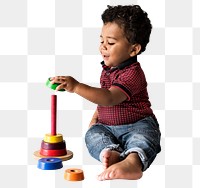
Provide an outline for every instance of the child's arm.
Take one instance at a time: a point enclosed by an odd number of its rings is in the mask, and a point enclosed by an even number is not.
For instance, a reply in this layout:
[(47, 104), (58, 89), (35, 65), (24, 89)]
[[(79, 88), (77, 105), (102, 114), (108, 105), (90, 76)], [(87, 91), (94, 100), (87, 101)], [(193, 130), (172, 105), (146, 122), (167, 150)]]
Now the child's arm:
[(72, 77), (68, 76), (58, 76), (50, 79), (53, 81), (51, 82), (52, 84), (56, 83), (60, 83), (60, 85), (55, 89), (57, 90), (64, 89), (69, 92), (75, 93), (88, 100), (96, 104), (104, 106), (111, 106), (116, 105), (122, 102), (127, 99), (127, 96), (119, 89), (115, 87), (111, 87), (109, 90), (107, 89), (92, 87), (88, 85), (81, 83), (80, 83)]

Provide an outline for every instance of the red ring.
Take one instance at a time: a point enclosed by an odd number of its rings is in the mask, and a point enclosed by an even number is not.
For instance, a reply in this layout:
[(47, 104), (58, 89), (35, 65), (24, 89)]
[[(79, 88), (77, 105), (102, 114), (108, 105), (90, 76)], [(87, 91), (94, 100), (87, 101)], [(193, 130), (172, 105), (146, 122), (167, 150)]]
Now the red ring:
[(43, 140), (42, 139), (41, 147), (42, 149), (49, 150), (59, 150), (66, 149), (66, 145), (64, 139), (62, 142), (56, 143), (50, 143), (46, 142)]
[(67, 154), (67, 153), (66, 149), (58, 150), (46, 150), (41, 148), (40, 150), (40, 154), (44, 156), (62, 156)]

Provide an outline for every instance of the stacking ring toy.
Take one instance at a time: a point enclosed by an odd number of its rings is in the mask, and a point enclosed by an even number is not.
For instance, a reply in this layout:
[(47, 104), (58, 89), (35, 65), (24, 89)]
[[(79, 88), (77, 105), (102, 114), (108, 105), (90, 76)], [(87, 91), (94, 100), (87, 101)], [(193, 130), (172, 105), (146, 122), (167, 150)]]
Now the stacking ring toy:
[(50, 135), (52, 134), (45, 134), (44, 141), (48, 143), (58, 143), (63, 141), (63, 137), (62, 134)]
[(38, 168), (46, 170), (50, 170), (62, 168), (62, 163), (58, 162), (61, 160), (61, 161), (65, 161), (70, 160), (73, 156), (73, 152), (70, 152), (72, 151), (66, 149), (66, 144), (64, 140), (62, 134), (57, 134), (56, 126), (57, 112), (57, 95), (52, 95), (51, 98), (51, 133), (45, 135), (44, 139), (42, 141), (40, 150), (35, 151), (33, 155), (34, 155), (35, 159), (39, 160), (38, 164)]
[(66, 149), (66, 144), (64, 140), (62, 142), (56, 143), (50, 143), (46, 142), (43, 140), (41, 144), (41, 148), (43, 149), (50, 150), (55, 150)]
[(63, 167), (62, 160), (58, 158), (40, 158), (42, 159), (38, 160), (38, 165), (36, 166), (40, 169), (45, 170), (54, 170), (59, 169)]
[[(57, 83), (51, 84), (51, 82), (50, 78), (49, 78), (46, 83), (46, 86), (54, 90), (56, 90), (57, 86), (61, 84), (59, 83)], [(61, 91), (65, 91), (65, 89), (60, 89), (62, 90), (58, 90)]]
[(80, 169), (73, 168), (65, 170), (64, 177), (65, 180), (72, 181), (80, 181), (84, 180), (84, 175), (82, 170)]

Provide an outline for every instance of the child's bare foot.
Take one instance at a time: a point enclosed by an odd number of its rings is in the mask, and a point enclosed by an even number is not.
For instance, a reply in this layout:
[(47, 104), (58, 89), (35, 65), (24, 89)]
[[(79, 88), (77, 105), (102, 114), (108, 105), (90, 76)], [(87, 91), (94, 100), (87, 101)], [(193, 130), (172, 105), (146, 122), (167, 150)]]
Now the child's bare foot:
[(120, 153), (116, 151), (112, 150), (106, 150), (106, 148), (103, 152), (102, 157), (102, 163), (105, 169), (106, 169), (110, 166), (114, 164), (119, 162), (120, 160)]
[(140, 179), (142, 176), (142, 166), (139, 158), (137, 154), (138, 153), (132, 153), (128, 155), (127, 158), (122, 161), (112, 165), (109, 167), (103, 172), (98, 176), (98, 180), (102, 181), (103, 180), (123, 179), (134, 180)]

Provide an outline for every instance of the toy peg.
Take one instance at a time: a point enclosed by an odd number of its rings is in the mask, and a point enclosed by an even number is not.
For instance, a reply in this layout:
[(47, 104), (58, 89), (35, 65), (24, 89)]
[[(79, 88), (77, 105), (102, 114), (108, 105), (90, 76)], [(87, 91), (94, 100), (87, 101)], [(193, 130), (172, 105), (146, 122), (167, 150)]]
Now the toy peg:
[(57, 95), (51, 95), (51, 135), (56, 135), (57, 133), (56, 126), (57, 112)]

